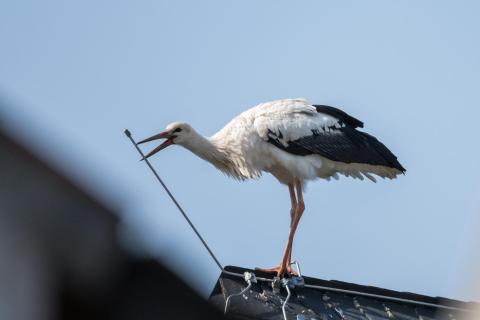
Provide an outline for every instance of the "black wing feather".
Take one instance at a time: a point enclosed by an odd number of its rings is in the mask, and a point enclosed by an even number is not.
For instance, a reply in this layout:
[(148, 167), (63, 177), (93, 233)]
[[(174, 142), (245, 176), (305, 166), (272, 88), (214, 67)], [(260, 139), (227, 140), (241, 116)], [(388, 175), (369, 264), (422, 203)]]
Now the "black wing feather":
[(395, 155), (383, 144), (373, 136), (355, 129), (357, 127), (363, 127), (363, 123), (357, 119), (350, 116), (341, 110), (332, 107), (315, 105), (318, 111), (336, 117), (341, 125), (340, 127), (331, 127), (326, 130), (312, 130), (312, 134), (292, 141), (287, 141), (286, 146), (280, 142), (281, 137), (275, 135), (273, 130), (269, 130), (270, 133), (268, 142), (285, 151), (297, 155), (302, 156), (314, 154), (318, 154), (331, 160), (346, 163), (361, 163), (374, 165), (378, 165), (395, 168), (402, 172), (406, 171), (404, 167), (400, 164)]
[(346, 163), (362, 163), (374, 165), (378, 165), (395, 168), (404, 173), (405, 170), (396, 157), (387, 147), (374, 137), (366, 133), (357, 130), (348, 126), (337, 129), (337, 133), (329, 133), (313, 134), (290, 142), (289, 147), (293, 149), (302, 149), (303, 155), (312, 154), (319, 154), (329, 159)]
[(345, 112), (344, 111), (337, 108), (325, 105), (313, 105), (319, 113), (324, 113), (328, 115), (332, 116), (338, 119), (342, 122), (354, 128), (358, 127), (363, 128), (364, 125), (363, 122), (349, 115)]

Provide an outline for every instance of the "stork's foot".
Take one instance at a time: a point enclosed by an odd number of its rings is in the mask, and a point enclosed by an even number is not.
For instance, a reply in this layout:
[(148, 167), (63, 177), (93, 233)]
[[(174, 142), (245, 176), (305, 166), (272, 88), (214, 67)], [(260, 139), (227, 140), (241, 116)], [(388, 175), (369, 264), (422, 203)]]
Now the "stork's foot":
[(275, 273), (278, 277), (282, 278), (286, 275), (296, 275), (293, 271), (290, 265), (285, 266), (287, 267), (282, 268), (282, 265), (279, 265), (279, 266), (271, 268), (256, 268), (254, 269), (261, 272), (270, 273)]

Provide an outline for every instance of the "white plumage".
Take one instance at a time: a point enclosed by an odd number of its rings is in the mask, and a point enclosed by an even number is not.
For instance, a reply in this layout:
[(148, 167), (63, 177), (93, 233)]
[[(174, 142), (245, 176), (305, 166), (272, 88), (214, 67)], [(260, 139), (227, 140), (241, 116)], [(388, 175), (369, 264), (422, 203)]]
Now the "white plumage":
[(166, 131), (140, 142), (141, 143), (161, 138), (168, 139), (145, 157), (150, 156), (171, 144), (181, 145), (200, 157), (209, 162), (228, 176), (241, 180), (257, 178), (264, 172), (268, 172), (275, 176), (280, 182), (289, 186), (292, 207), (291, 212), (292, 220), (289, 240), (280, 266), (267, 271), (275, 271), (280, 275), (290, 270), (289, 265), (293, 235), (303, 210), (302, 186), (305, 182), (319, 178), (329, 179), (333, 177), (338, 180), (338, 174), (361, 179), (365, 177), (375, 182), (373, 174), (385, 178), (394, 178), (405, 170), (390, 151), (374, 137), (355, 129), (364, 126), (362, 122), (333, 107), (312, 105), (304, 99), (285, 99), (260, 104), (242, 113), (233, 119), (223, 128), (211, 137), (207, 138), (199, 134), (188, 124), (181, 122), (172, 123), (166, 127)]

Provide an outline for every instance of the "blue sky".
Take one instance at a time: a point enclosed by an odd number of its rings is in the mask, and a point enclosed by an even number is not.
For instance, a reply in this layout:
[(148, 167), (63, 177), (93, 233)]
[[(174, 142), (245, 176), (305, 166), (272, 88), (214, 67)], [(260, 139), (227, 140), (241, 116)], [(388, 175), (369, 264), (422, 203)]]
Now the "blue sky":
[[(478, 242), (480, 199), (480, 152), (478, 137), (480, 62), (478, 3), (474, 1), (455, 2), (439, 1), (174, 1), (84, 1), (80, 2), (3, 0), (0, 12), (0, 98), (10, 104), (0, 111), (8, 130), (121, 212), (126, 221), (125, 242), (140, 242), (145, 250), (165, 260), (205, 295), (209, 295), (219, 271), (121, 132), (129, 127), (138, 140), (162, 130), (169, 121), (184, 120), (206, 135), (211, 135), (241, 111), (260, 102), (281, 98), (305, 97), (312, 102), (337, 106), (365, 122), (365, 129), (391, 148), (408, 171), (396, 181), (362, 182), (345, 178), (335, 182), (318, 181), (307, 186), (306, 211), (299, 227), (293, 252), (306, 275), (462, 299), (480, 299), (480, 294), (471, 287)], [(248, 267), (277, 265), (282, 253), (288, 231), (289, 209), (288, 190), (266, 174), (261, 180), (241, 183), (226, 178), (206, 163), (178, 147), (170, 147), (151, 160), (223, 263)]]

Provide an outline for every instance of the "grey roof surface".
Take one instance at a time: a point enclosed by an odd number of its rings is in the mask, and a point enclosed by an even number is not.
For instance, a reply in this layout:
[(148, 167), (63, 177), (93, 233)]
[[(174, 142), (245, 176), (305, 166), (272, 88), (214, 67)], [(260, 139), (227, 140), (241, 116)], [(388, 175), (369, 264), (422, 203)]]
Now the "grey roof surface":
[[(287, 319), (348, 320), (380, 320), (387, 319), (410, 320), (449, 320), (480, 319), (480, 314), (476, 314), (477, 303), (459, 301), (437, 297), (431, 297), (405, 292), (399, 292), (375, 287), (358, 285), (334, 280), (328, 281), (303, 276), (305, 286), (299, 285), (291, 289), (291, 296), (285, 308)], [(261, 272), (237, 267), (228, 267), (224, 270), (241, 275), (245, 272), (254, 272), (257, 278), (264, 277), (265, 281), (259, 280), (252, 284), (251, 288), (241, 295), (232, 297), (229, 304), (227, 315), (235, 319), (284, 319), (282, 312), (282, 306), (286, 299), (287, 295), (286, 289), (279, 283), (275, 290), (272, 285), (272, 276)], [(247, 287), (244, 277), (223, 273), (220, 277), (210, 297), (210, 301), (223, 311), (225, 307), (225, 302), (228, 296), (239, 293)]]

